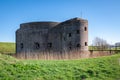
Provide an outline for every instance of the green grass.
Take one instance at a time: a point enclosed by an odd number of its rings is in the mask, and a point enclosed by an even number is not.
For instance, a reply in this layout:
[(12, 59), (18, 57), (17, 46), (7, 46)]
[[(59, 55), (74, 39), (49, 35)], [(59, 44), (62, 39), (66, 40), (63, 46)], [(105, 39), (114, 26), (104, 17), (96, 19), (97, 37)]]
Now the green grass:
[(119, 80), (120, 78), (120, 54), (116, 54), (116, 55), (109, 56), (97, 58), (82, 59), (78, 60), (54, 60), (49, 61), (43, 60), (18, 60), (12, 57), (5, 55), (0, 55), (0, 80), (84, 80), (82, 79), (89, 80)]
[(15, 43), (4, 42), (0, 42), (0, 53), (5, 54), (14, 54), (15, 52)]
[(103, 48), (105, 47), (101, 48), (103, 47), (100, 48), (100, 46), (96, 47), (98, 46), (89, 46), (89, 48), (88, 46), (89, 50), (120, 50), (120, 47), (118, 45), (116, 48), (116, 46), (108, 48)]

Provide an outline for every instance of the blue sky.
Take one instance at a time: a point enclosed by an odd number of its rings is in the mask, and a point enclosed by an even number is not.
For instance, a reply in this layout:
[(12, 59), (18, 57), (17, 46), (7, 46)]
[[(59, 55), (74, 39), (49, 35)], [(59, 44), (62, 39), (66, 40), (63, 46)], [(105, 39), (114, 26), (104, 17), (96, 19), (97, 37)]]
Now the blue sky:
[[(36, 21), (57, 21), (59, 22), (64, 21), (71, 18), (78, 17), (83, 18), (88, 20), (89, 24), (89, 44), (91, 44), (93, 39), (96, 37), (99, 37), (104, 39), (107, 40), (108, 43), (113, 44), (116, 42), (120, 42), (120, 36), (119, 38), (120, 30), (120, 0), (0, 0), (0, 42), (15, 42), (15, 31), (20, 27), (18, 26), (22, 23)], [(81, 14), (82, 12), (82, 16)]]

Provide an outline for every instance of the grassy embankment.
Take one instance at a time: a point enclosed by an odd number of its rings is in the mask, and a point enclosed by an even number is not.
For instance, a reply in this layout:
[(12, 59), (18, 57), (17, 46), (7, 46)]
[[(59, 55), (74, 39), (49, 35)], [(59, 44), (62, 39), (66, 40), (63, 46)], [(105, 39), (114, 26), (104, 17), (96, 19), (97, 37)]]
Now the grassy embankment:
[(15, 52), (15, 43), (5, 42), (0, 42), (0, 53), (5, 54), (14, 54)]
[[(119, 80), (120, 78), (120, 54), (98, 58), (88, 59), (74, 60), (70, 60), (62, 61), (64, 60), (57, 61), (53, 61), (29, 60), (18, 60), (12, 57), (5, 55), (0, 54), (0, 80), (83, 80), (81, 79), (90, 80)], [(0, 41), (0, 53), (7, 54), (15, 53), (15, 43), (1, 43)]]
[(56, 61), (52, 61), (36, 60), (18, 60), (12, 57), (5, 55), (0, 54), (0, 80), (81, 80), (85, 79), (86, 80), (119, 80), (120, 78), (120, 54), (118, 54), (110, 56), (95, 58), (84, 59), (76, 60), (67, 60), (63, 61), (63, 60)]

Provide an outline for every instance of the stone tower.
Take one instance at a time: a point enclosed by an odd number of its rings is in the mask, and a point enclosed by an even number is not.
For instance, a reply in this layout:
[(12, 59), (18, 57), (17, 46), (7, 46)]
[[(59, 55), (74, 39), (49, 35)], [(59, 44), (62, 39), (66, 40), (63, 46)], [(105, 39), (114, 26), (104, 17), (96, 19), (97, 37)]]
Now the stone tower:
[(58, 52), (62, 53), (67, 52), (74, 50), (88, 51), (88, 21), (83, 19), (78, 18), (74, 18), (63, 22), (33, 22), (20, 24), (20, 30), (19, 28), (16, 32), (16, 53), (19, 54), (26, 53), (28, 54), (35, 53), (33, 54), (38, 53), (49, 51)]

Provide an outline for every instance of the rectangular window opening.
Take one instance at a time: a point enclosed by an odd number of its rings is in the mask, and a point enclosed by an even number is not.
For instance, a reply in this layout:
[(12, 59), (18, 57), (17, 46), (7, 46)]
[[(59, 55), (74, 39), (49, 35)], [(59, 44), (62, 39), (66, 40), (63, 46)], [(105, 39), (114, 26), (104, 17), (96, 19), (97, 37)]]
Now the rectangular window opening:
[(85, 42), (85, 46), (88, 46), (87, 42)]
[(81, 31), (77, 30), (76, 33), (79, 34), (80, 32)]
[(72, 49), (71, 45), (69, 48), (70, 49)]
[(35, 48), (38, 49), (40, 48), (40, 44), (37, 42), (33, 43), (35, 44)]
[(69, 35), (70, 38), (72, 36), (70, 32)]
[(48, 47), (51, 48), (52, 47), (52, 43), (48, 43)]
[(84, 30), (87, 31), (87, 27), (85, 27)]

